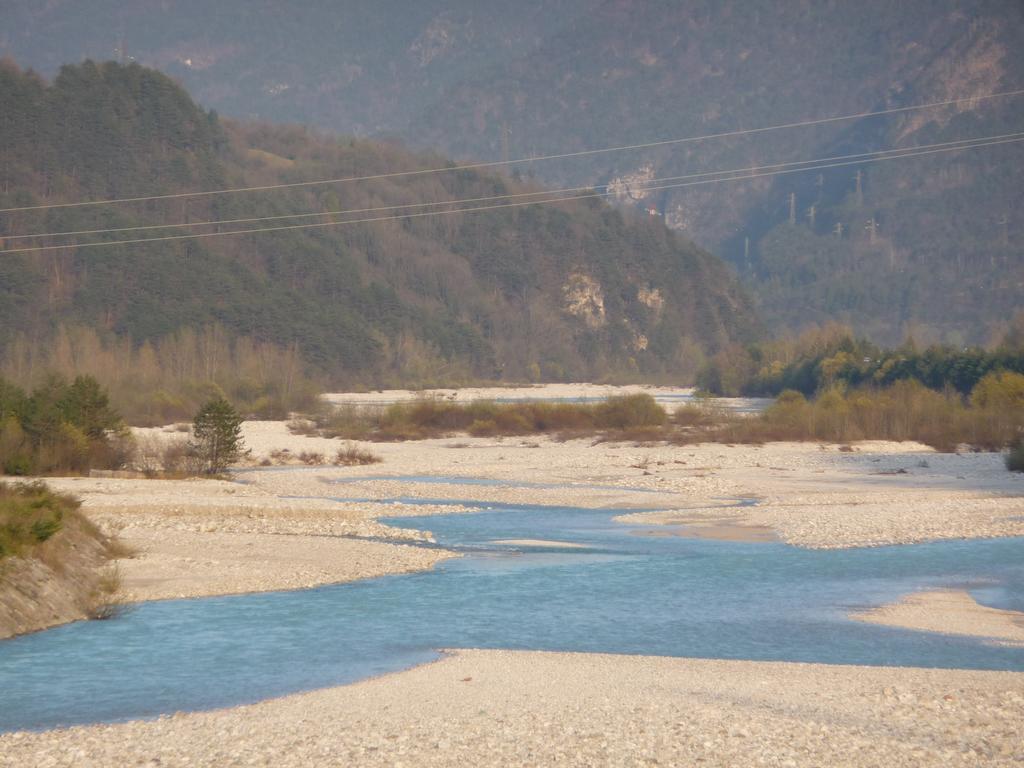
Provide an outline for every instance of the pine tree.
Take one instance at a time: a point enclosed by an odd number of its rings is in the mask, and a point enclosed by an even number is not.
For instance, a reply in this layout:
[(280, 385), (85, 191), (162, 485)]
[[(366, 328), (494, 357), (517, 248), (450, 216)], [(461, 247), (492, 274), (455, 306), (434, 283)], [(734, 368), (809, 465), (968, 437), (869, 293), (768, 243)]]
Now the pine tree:
[(241, 434), (241, 426), (242, 418), (229, 402), (221, 396), (209, 401), (201, 407), (193, 422), (193, 435), (190, 447), (203, 462), (205, 471), (210, 474), (215, 474), (223, 471), (241, 454), (244, 446)]
[(77, 376), (57, 405), (65, 420), (79, 428), (91, 441), (102, 441), (107, 433), (118, 429), (122, 424), (120, 415), (110, 406), (108, 394), (93, 376)]

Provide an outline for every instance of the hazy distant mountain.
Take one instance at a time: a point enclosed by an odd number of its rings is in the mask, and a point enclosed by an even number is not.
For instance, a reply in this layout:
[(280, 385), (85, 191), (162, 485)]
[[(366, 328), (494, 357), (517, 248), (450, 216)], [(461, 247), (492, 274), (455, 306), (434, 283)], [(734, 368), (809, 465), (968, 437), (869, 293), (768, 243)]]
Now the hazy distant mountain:
[[(434, 375), (554, 379), (687, 372), (700, 362), (701, 353), (755, 337), (753, 313), (732, 272), (720, 261), (666, 228), (661, 220), (621, 211), (593, 199), (571, 203), (273, 233), (6, 255), (0, 261), (0, 346), (22, 333), (29, 339), (45, 340), (59, 323), (82, 324), (141, 343), (189, 326), (217, 323), (234, 332), (284, 344), (297, 343), (308, 358), (338, 378), (371, 383), (377, 374)], [(138, 65), (92, 64), (64, 67), (52, 85), (8, 62), (0, 65), (0, 208), (375, 174), (446, 165), (437, 155), (415, 155), (386, 143), (319, 137), (301, 128), (224, 121), (202, 110), (168, 77)], [(54, 208), (0, 216), (0, 242), (9, 247), (67, 242), (67, 237), (28, 242), (13, 235), (399, 206), (449, 199), (484, 198), (536, 189), (492, 174), (462, 171), (359, 183), (99, 207)], [(101, 241), (175, 234), (181, 229), (97, 234)], [(262, 226), (330, 221), (323, 218), (263, 222)]]
[[(1016, 0), (940, 0), (800, 2), (773, 0), (524, 0), (514, 3), (479, 0), (271, 3), (152, 0), (91, 2), (7, 0), (0, 49), (45, 72), (82, 57), (132, 57), (178, 77), (203, 104), (230, 115), (307, 123), (335, 132), (397, 136), (412, 146), (436, 148), (459, 157), (521, 157), (706, 134), (1024, 87), (1024, 5)], [(1024, 299), (1024, 186), (1017, 182), (1024, 160), (1024, 145), (1013, 145), (814, 173), (641, 194), (631, 180), (801, 160), (1024, 130), (1024, 97), (982, 103), (969, 112), (952, 108), (749, 136), (522, 166), (520, 172), (557, 184), (618, 182), (623, 203), (657, 209), (669, 224), (737, 265), (754, 290), (764, 316), (780, 327), (834, 319), (847, 320), (885, 342), (914, 330), (919, 339), (978, 340)]]
[(370, 3), (357, 0), (309, 0), (297, 2), (235, 0), (213, 3), (196, 0), (113, 0), (26, 2), (4, 0), (0, 50), (50, 76), (62, 65), (84, 59), (134, 61), (162, 70), (181, 82), (199, 102), (231, 116), (310, 124), (339, 133), (362, 135), (396, 132), (434, 104), (450, 87), (494, 66), (506, 65), (540, 46), (559, 29), (591, 10), (594, 0), (528, 0), (512, 3), (487, 0), (380, 0)]

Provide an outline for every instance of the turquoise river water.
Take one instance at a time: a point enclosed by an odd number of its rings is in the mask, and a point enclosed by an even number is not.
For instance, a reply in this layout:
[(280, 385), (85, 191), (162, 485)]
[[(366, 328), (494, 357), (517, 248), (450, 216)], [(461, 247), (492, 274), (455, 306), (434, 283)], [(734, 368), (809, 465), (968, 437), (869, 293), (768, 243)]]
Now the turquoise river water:
[[(1024, 611), (1024, 538), (958, 541), (905, 546), (827, 551), (802, 550), (779, 543), (753, 544), (646, 535), (658, 529), (613, 522), (618, 511), (469, 502), (479, 513), (388, 520), (392, 524), (433, 530), (440, 544), (467, 554), (430, 571), (299, 591), (146, 603), (113, 621), (76, 623), (0, 642), (0, 731), (124, 719), (239, 704), (297, 691), (341, 684), (435, 659), (440, 649), (461, 647), (531, 649), (856, 664), (1024, 670), (1024, 649), (859, 623), (845, 618), (851, 610), (882, 604), (919, 588), (966, 587), (983, 604)], [(493, 545), (502, 539), (544, 539), (586, 545), (585, 549)]]

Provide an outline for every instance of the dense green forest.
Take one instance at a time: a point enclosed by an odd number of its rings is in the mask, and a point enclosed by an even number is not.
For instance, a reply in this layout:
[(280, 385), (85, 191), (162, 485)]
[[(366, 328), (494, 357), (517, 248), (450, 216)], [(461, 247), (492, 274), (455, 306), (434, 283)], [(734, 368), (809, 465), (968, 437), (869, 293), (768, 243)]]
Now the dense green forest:
[(776, 397), (775, 402), (754, 418), (737, 417), (696, 406), (679, 409), (674, 418), (683, 428), (682, 441), (761, 442), (784, 440), (817, 440), (845, 443), (864, 439), (917, 440), (945, 452), (968, 446), (977, 450), (1000, 450), (1016, 446), (1006, 465), (1016, 469), (1024, 432), (1024, 311), (1020, 311), (1005, 325), (1004, 335), (988, 348), (933, 345), (921, 348), (911, 338), (898, 348), (882, 348), (838, 324), (810, 330), (801, 335), (745, 345), (733, 344), (713, 356), (697, 376), (698, 385), (712, 394)]
[(120, 416), (110, 405), (108, 395), (92, 376), (77, 376), (72, 383), (57, 375), (50, 375), (30, 393), (0, 378), (0, 473), (10, 475), (40, 474), (58, 470), (84, 471), (92, 467), (120, 467), (128, 458), (130, 446), (122, 437), (124, 426)]
[[(241, 367), (278, 371), (277, 361), (300, 359), (302, 370), (337, 384), (433, 383), (475, 379), (548, 379), (692, 375), (704, 356), (737, 341), (753, 341), (758, 331), (749, 303), (728, 267), (654, 220), (614, 209), (598, 200), (227, 237), (4, 254), (0, 260), (0, 336), (7, 375), (26, 386), (54, 366), (68, 376), (112, 360), (127, 370), (141, 353), (151, 375), (162, 370), (181, 380), (210, 381), (210, 372)], [(47, 205), (58, 207), (0, 214), (0, 235), (7, 249), (30, 245), (125, 239), (124, 232), (26, 241), (13, 235), (273, 216), (328, 212), (510, 194), (537, 189), (510, 178), (468, 170), (258, 193), (161, 200), (113, 206), (59, 207), (62, 203), (443, 167), (448, 161), (431, 154), (414, 155), (394, 144), (319, 136), (304, 128), (226, 121), (200, 108), (168, 77), (135, 64), (93, 63), (63, 67), (52, 84), (8, 61), (0, 69), (0, 208)], [(183, 330), (219, 337), (217, 344), (180, 341)], [(251, 385), (269, 397), (279, 395), (286, 382)], [(180, 234), (181, 230), (145, 230), (126, 237)]]
[(1024, 374), (1024, 312), (1019, 312), (1002, 339), (991, 348), (971, 347), (955, 348), (936, 344), (920, 350), (911, 338), (899, 348), (881, 348), (863, 337), (857, 337), (848, 327), (834, 326), (807, 332), (798, 337), (744, 345), (732, 345), (716, 354), (698, 374), (697, 384), (706, 391), (721, 395), (776, 396), (788, 390), (810, 397), (829, 391), (887, 387), (898, 382), (913, 381), (935, 391), (948, 391), (964, 397), (972, 394), (985, 377), (1006, 372)]
[[(137, 59), (179, 78), (201, 103), (235, 117), (304, 122), (332, 132), (399, 137), (412, 146), (437, 149), (457, 158), (493, 159), (560, 153), (746, 129), (1024, 88), (1024, 4), (1002, 0), (929, 0), (787, 3), (770, 0), (525, 0), (512, 4), (488, 0), (306, 2), (297, 8), (238, 0), (141, 0), (135, 3), (12, 0), (6, 4), (0, 49), (52, 76), (66, 62), (84, 57)], [(753, 293), (761, 316), (780, 333), (839, 320), (879, 344), (895, 345), (911, 332), (921, 342), (958, 346), (989, 343), (997, 325), (1024, 302), (1024, 186), (1017, 183), (1024, 147), (1019, 144), (740, 182), (643, 192), (642, 179), (827, 157), (1021, 131), (1024, 99), (1016, 97), (765, 133), (519, 165), (518, 172), (558, 186), (614, 183), (623, 207), (654, 208), (671, 227), (734, 264)]]

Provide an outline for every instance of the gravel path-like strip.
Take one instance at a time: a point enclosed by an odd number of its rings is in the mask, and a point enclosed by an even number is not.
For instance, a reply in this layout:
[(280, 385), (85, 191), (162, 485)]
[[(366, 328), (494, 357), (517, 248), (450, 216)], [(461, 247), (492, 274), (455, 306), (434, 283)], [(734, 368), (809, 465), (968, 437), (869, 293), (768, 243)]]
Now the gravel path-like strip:
[(491, 651), (462, 651), (437, 663), (352, 685), (285, 697), (250, 706), (143, 721), (0, 736), (0, 765), (4, 767), (213, 766), (548, 766), (818, 766), (867, 768), (1016, 766), (1024, 759), (1019, 723), (1024, 722), (1024, 674), (1012, 673), (677, 659), (650, 657)]

